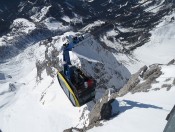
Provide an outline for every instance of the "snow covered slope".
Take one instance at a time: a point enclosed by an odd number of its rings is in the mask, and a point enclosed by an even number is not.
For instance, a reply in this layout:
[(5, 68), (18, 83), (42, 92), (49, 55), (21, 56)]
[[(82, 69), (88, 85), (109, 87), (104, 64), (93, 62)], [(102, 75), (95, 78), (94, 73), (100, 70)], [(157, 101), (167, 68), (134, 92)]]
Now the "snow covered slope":
[[(116, 19), (115, 26), (108, 26), (102, 31), (96, 32), (95, 37), (90, 37), (75, 47), (71, 54), (72, 64), (78, 66), (86, 73), (91, 75), (97, 80), (96, 97), (96, 101), (103, 95), (106, 89), (113, 89), (117, 90), (123, 86), (131, 76), (130, 72), (135, 73), (138, 69), (144, 65), (149, 65), (155, 63), (161, 63), (166, 64), (175, 57), (175, 47), (174, 42), (175, 34), (174, 30), (175, 24), (172, 18), (175, 17), (174, 13), (172, 14), (174, 7), (173, 3), (166, 0), (148, 2), (139, 8), (137, 14), (133, 9), (145, 0), (134, 1), (124, 0), (123, 1), (89, 0), (77, 0), (76, 2), (69, 0), (65, 1), (49, 0), (34, 0), (24, 1), (18, 0), (13, 9), (8, 11), (4, 8), (0, 9), (0, 17), (4, 18), (0, 20), (0, 32), (2, 29), (3, 36), (0, 36), (0, 131), (5, 132), (60, 132), (71, 127), (81, 127), (88, 124), (82, 115), (87, 119), (89, 110), (93, 107), (95, 101), (89, 103), (81, 108), (74, 108), (59, 85), (56, 76), (57, 69), (61, 70), (63, 62), (61, 46), (65, 43), (65, 36), (76, 33), (67, 31), (74, 29), (77, 31), (88, 32), (96, 30), (112, 20)], [(161, 70), (164, 74), (160, 76), (152, 86), (149, 92), (145, 93), (141, 92), (124, 96), (116, 99), (113, 104), (113, 110), (119, 110), (120, 114), (107, 122), (103, 122), (104, 126), (94, 128), (88, 131), (109, 131), (114, 132), (118, 131), (123, 132), (131, 131), (135, 132), (146, 131), (153, 132), (162, 131), (166, 123), (165, 118), (174, 104), (175, 89), (174, 82), (175, 68), (174, 64), (169, 66), (162, 65)], [(126, 22), (131, 18), (135, 18), (128, 23)], [(159, 7), (152, 11), (158, 5)], [(119, 100), (119, 107), (117, 106)]]
[[(60, 87), (55, 76), (53, 78), (47, 75), (47, 69), (43, 70), (41, 77), (44, 78), (38, 82), (36, 75), (37, 71), (35, 62), (39, 60), (41, 61), (45, 60), (47, 46), (49, 46), (48, 51), (49, 56), (54, 59), (51, 52), (53, 49), (52, 44), (57, 47), (57, 50), (60, 51), (62, 44), (66, 41), (63, 41), (66, 35), (74, 34), (69, 32), (61, 36), (54, 37), (51, 43), (49, 42), (44, 45), (40, 42), (34, 45), (29, 47), (17, 56), (0, 65), (0, 88), (0, 128), (4, 132), (9, 132), (38, 131), (36, 132), (45, 131), (50, 131), (54, 132), (58, 131), (62, 131), (67, 128), (78, 125), (80, 122), (79, 118), (83, 112), (83, 108), (77, 108), (73, 107)], [(104, 128), (97, 127), (89, 131), (105, 131), (110, 129), (112, 131), (126, 131), (130, 129), (134, 131), (139, 131), (144, 128), (147, 131), (158, 131), (163, 129), (166, 122), (164, 119), (173, 105), (173, 97), (175, 93), (174, 86), (168, 91), (162, 89), (159, 91), (152, 91), (148, 93), (137, 93), (133, 95), (129, 94), (119, 99), (121, 113), (116, 118), (112, 119), (108, 122), (104, 123)], [(105, 84), (109, 89), (113, 85), (117, 87), (121, 87), (127, 79), (129, 75), (129, 73), (125, 67), (117, 62), (112, 54), (99, 45), (93, 38), (87, 39), (76, 47), (71, 54), (73, 64), (82, 67), (82, 69), (93, 76), (98, 80), (99, 84), (99, 88), (102, 87), (100, 84)], [(153, 85), (153, 89), (159, 87), (167, 78), (164, 77), (174, 76), (174, 66), (168, 67), (164, 66), (162, 70), (164, 74), (160, 79), (159, 86)], [(61, 63), (62, 57), (61, 53), (58, 57)], [(147, 123), (152, 127), (143, 127)], [(109, 79), (104, 83), (103, 82), (103, 78)], [(172, 79), (170, 79), (168, 83), (172, 83)], [(150, 120), (156, 120), (152, 124)], [(161, 123), (160, 127), (156, 126)], [(120, 58), (120, 56), (116, 56), (116, 58)], [(116, 70), (116, 74), (112, 73)], [(119, 80), (115, 82), (116, 78)], [(151, 116), (144, 116), (146, 115), (153, 115)], [(119, 128), (118, 126), (114, 124), (119, 124)], [(126, 123), (128, 126), (126, 129)]]
[[(1, 69), (0, 74), (0, 106), (0, 129), (4, 132), (25, 132), (23, 131), (29, 132), (33, 131), (34, 132), (41, 132), (41, 131), (45, 132), (52, 131), (52, 132), (63, 131), (67, 126), (71, 127), (77, 124), (80, 110), (79, 108), (74, 108), (60, 87), (56, 78), (52, 78), (47, 76), (46, 72), (43, 72), (43, 79), (40, 83), (36, 81), (36, 68), (35, 64), (37, 57), (44, 57), (44, 47), (39, 47), (39, 43), (28, 48), (22, 53), (12, 59), (8, 62), (0, 65)], [(2, 77), (4, 74), (4, 78)]]
[[(105, 122), (102, 121), (103, 125), (102, 127), (95, 127), (92, 129), (88, 131), (91, 132), (100, 132), (98, 131), (105, 132), (107, 131), (114, 132), (118, 131), (123, 132), (129, 132), (127, 131), (136, 132), (141, 132), (139, 131), (146, 132), (163, 132), (165, 126), (167, 122), (166, 117), (169, 113), (174, 105), (175, 87), (175, 64), (172, 65), (166, 66), (161, 66), (161, 70), (163, 73), (161, 76), (156, 79), (157, 83), (153, 84), (149, 92), (141, 92), (133, 94), (129, 93), (123, 97), (117, 98), (115, 99), (117, 100), (112, 103), (113, 109), (113, 111), (119, 110), (119, 115), (114, 118), (110, 119), (109, 121)], [(170, 89), (167, 87), (165, 87), (169, 85)], [(119, 102), (119, 107), (118, 105)]]
[(11, 31), (8, 34), (1, 36), (0, 41), (0, 47), (5, 46), (7, 46), (11, 44), (12, 46), (15, 42), (16, 39), (16, 41), (20, 38), (18, 37), (22, 37), (22, 35), (30, 34), (32, 31), (36, 29), (36, 27), (34, 23), (29, 21), (29, 20), (22, 18), (17, 18), (19, 19), (15, 19), (11, 25), (10, 28)]
[[(175, 25), (174, 21), (171, 21), (171, 18), (175, 16), (173, 15), (166, 16), (162, 22), (151, 32), (152, 35), (150, 41), (144, 45), (134, 50), (132, 54), (127, 56), (123, 54), (115, 54), (116, 58), (129, 69), (131, 73), (135, 73), (141, 67), (145, 65), (151, 65), (155, 63), (162, 65), (161, 67), (162, 75), (155, 80), (157, 81), (150, 86), (152, 86), (149, 92), (141, 92), (133, 94), (129, 93), (123, 97), (117, 98), (115, 102), (113, 102), (113, 111), (119, 110), (120, 114), (106, 122), (102, 121), (103, 125), (102, 127), (96, 127), (88, 131), (96, 132), (99, 131), (109, 131), (113, 132), (117, 131), (124, 132), (130, 131), (135, 132), (143, 131), (144, 132), (162, 132), (167, 122), (166, 117), (169, 113), (174, 105), (175, 87), (175, 65), (163, 65), (168, 63), (171, 60), (175, 58), (175, 47), (174, 42), (175, 34), (174, 30)], [(144, 80), (141, 81), (143, 84)], [(118, 105), (117, 101), (119, 103), (119, 107)]]
[[(0, 101), (0, 128), (4, 132), (9, 132), (38, 131), (36, 132), (45, 131), (60, 132), (67, 128), (78, 125), (80, 120), (79, 118), (84, 108), (77, 108), (73, 107), (60, 87), (56, 78), (56, 77), (47, 76), (45, 69), (42, 73), (42, 80), (38, 82), (36, 74), (37, 70), (35, 64), (37, 60), (45, 60), (45, 53), (47, 46), (37, 42), (34, 46), (29, 47), (20, 54), (7, 62), (0, 65), (1, 69), (0, 73)], [(120, 107), (119, 109), (121, 112), (116, 118), (112, 119), (108, 122), (104, 123), (104, 128), (97, 127), (89, 131), (104, 131), (108, 130), (113, 131), (125, 131), (129, 130), (138, 131), (142, 130), (143, 127), (145, 131), (162, 131), (166, 122), (164, 119), (173, 105), (173, 96), (175, 95), (174, 86), (168, 91), (163, 88), (159, 91), (152, 91), (148, 93), (137, 93), (133, 95), (129, 94), (119, 99)], [(92, 38), (86, 40), (78, 45), (71, 54), (73, 56), (72, 63), (79, 66), (88, 73), (94, 76), (93, 63), (100, 63), (104, 64), (104, 69), (100, 69), (100, 71), (106, 73), (101, 77), (108, 77), (112, 71), (116, 68), (116, 72), (121, 72), (122, 76), (127, 78), (128, 74), (123, 66), (118, 64), (115, 60), (111, 59), (112, 55), (101, 47), (96, 41)], [(156, 80), (160, 82), (159, 84), (152, 85), (152, 89), (159, 87), (164, 83), (167, 78), (174, 76), (175, 66), (162, 66), (162, 72), (165, 73)], [(65, 35), (58, 37), (54, 37), (51, 43), (54, 44), (60, 51), (65, 36), (75, 33), (66, 33)], [(171, 83), (172, 85), (173, 78), (170, 78), (167, 83)], [(115, 82), (110, 81), (105, 85), (109, 85)], [(145, 124), (152, 126), (144, 128)], [(62, 55), (57, 56), (62, 60)], [(118, 82), (123, 81), (119, 78)], [(52, 53), (50, 52), (50, 57), (52, 57)], [(111, 79), (115, 77), (111, 75)], [(153, 123), (149, 122), (153, 119)], [(50, 51), (53, 51), (50, 46)], [(85, 47), (86, 51), (83, 50)]]
[[(0, 64), (0, 109), (0, 128), (4, 132), (9, 132), (16, 131), (14, 132), (33, 131), (39, 132), (41, 131), (46, 132), (50, 131), (54, 132), (58, 131), (62, 131), (67, 128), (72, 126), (76, 126), (79, 122), (79, 117), (81, 116), (83, 107), (81, 108), (76, 108), (72, 106), (72, 105), (62, 90), (57, 80), (56, 75), (57, 70), (47, 64), (54, 61), (55, 57), (59, 59), (57, 65), (61, 67), (61, 63), (63, 62), (61, 48), (65, 41), (65, 36), (76, 33), (68, 32), (61, 36), (57, 36), (53, 37), (51, 42), (45, 40), (35, 44), (29, 47), (19, 54), (3, 63)], [(130, 77), (129, 71), (122, 65), (117, 62), (112, 54), (106, 50), (97, 42), (92, 38), (90, 39), (88, 38), (74, 48), (73, 52), (70, 53), (73, 65), (80, 66), (86, 73), (91, 75), (97, 79), (97, 94), (96, 99), (100, 98), (104, 93), (104, 90), (109, 87), (118, 88), (122, 87)], [(36, 62), (43, 62), (42, 67), (38, 69)], [(56, 49), (59, 52), (58, 56), (54, 56), (52, 52)], [(40, 76), (37, 76), (39, 71), (41, 71), (41, 76), (39, 80), (38, 77)], [(51, 71), (48, 69), (51, 68)]]
[(175, 21), (171, 21), (171, 17), (175, 17), (175, 13), (172, 14), (162, 18), (163, 20), (155, 29), (151, 31), (151, 34), (150, 41), (148, 42), (144, 45), (134, 50), (131, 54), (127, 56), (123, 54), (117, 54), (116, 56), (117, 60), (119, 60), (128, 68), (131, 73), (135, 73), (138, 69), (144, 65), (150, 65), (156, 63), (162, 64), (166, 64), (175, 57), (175, 43), (174, 45), (175, 37), (175, 33), (174, 29), (175, 25)]

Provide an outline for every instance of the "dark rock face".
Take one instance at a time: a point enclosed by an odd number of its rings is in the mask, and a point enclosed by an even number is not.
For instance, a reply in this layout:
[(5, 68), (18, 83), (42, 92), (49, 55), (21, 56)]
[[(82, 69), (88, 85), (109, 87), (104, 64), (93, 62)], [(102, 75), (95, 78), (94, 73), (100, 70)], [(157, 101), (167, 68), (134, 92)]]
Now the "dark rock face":
[(174, 86), (175, 84), (175, 79), (174, 77), (173, 84)]
[(12, 92), (16, 91), (16, 87), (15, 84), (11, 83), (9, 85), (9, 91)]
[(110, 102), (106, 102), (108, 103), (104, 103), (101, 109), (100, 116), (101, 114), (101, 120), (109, 120), (111, 118), (112, 112), (112, 107)]
[(9, 78), (12, 78), (12, 76), (10, 75), (6, 76)]
[(167, 92), (168, 91), (171, 89), (172, 85), (170, 84), (164, 84), (160, 87), (163, 88), (167, 88)]
[[(113, 95), (110, 90), (107, 90), (104, 96), (95, 104), (93, 108), (89, 114), (89, 123), (88, 127), (84, 128), (87, 129), (89, 129), (95, 126), (97, 126), (101, 125), (99, 121), (102, 120), (108, 120), (112, 117), (115, 115), (112, 114), (115, 114), (116, 117), (117, 114), (115, 113), (112, 113), (112, 104), (115, 99), (114, 96), (110, 96)], [(118, 111), (117, 113), (120, 111), (116, 110), (114, 111)]]
[[(144, 72), (143, 70), (143, 78), (144, 80), (148, 79), (151, 80), (149, 79), (154, 79), (154, 74), (155, 75), (160, 74), (160, 67), (159, 69), (157, 65), (150, 67), (150, 69)], [(155, 76), (156, 79), (158, 77), (156, 76)]]
[(101, 113), (103, 113), (102, 110), (103, 105), (107, 103), (109, 98), (108, 97), (109, 91), (106, 91), (105, 95), (95, 104), (89, 115), (89, 122), (90, 126), (92, 124), (94, 124), (101, 119)]
[(170, 65), (175, 64), (175, 59), (173, 59), (166, 65)]
[(72, 128), (67, 129), (62, 132), (84, 132), (84, 130), (82, 129), (80, 129), (72, 127)]

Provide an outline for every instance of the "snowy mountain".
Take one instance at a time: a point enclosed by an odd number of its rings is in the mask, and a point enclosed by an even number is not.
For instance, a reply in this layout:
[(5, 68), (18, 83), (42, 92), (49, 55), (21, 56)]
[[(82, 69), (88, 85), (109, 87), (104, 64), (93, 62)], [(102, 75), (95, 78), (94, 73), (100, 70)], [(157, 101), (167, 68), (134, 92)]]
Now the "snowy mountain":
[[(130, 93), (125, 96), (117, 98), (116, 99), (112, 104), (112, 109), (115, 114), (117, 109), (119, 110), (119, 114), (114, 118), (113, 117), (110, 121), (104, 122), (100, 122), (104, 124), (103, 125), (102, 127), (95, 127), (91, 130), (89, 130), (90, 132), (109, 131), (113, 132), (115, 131), (119, 131), (123, 132), (128, 131), (134, 131), (132, 132), (139, 131), (145, 132), (149, 131), (151, 132), (158, 131), (162, 132), (164, 129), (167, 122), (165, 119), (166, 119), (167, 115), (171, 110), (174, 105), (174, 99), (173, 101), (175, 91), (174, 78), (174, 63), (173, 65), (165, 66), (166, 65), (161, 66), (162, 75), (161, 75), (157, 78), (155, 83), (152, 84), (150, 89), (148, 90), (144, 90), (148, 92), (140, 92), (133, 94)], [(143, 88), (146, 85), (142, 85)], [(150, 126), (148, 127), (145, 126)]]
[[(71, 26), (74, 30), (78, 31), (88, 25), (92, 25), (94, 23), (99, 23), (98, 26), (90, 29), (91, 32), (94, 31), (100, 27), (105, 26), (107, 27), (102, 29), (104, 30), (97, 31), (93, 33), (98, 39), (104, 43), (104, 46), (106, 46), (114, 52), (129, 52), (137, 47), (142, 45), (149, 40), (150, 34), (149, 32), (160, 22), (165, 15), (171, 14), (174, 8), (174, 1), (162, 0), (160, 1), (156, 0), (150, 1), (134, 0), (130, 1), (126, 0), (112, 0), (108, 1), (106, 0), (96, 1), (98, 0), (90, 1), (86, 1), (78, 0), (74, 1), (68, 0), (64, 1), (50, 0), (28, 0), (30, 1), (22, 0), (16, 0), (15, 4), (12, 2), (2, 2), (1, 10), (4, 11), (0, 15), (2, 26), (0, 31), (2, 34), (4, 30), (7, 31), (14, 19), (19, 18), (25, 18), (36, 23), (44, 23), (45, 19), (51, 18), (52, 20), (65, 26)], [(114, 24), (110, 25), (108, 24), (115, 20)], [(88, 32), (83, 30), (82, 32)], [(99, 22), (102, 21), (103, 23)]]
[[(163, 131), (166, 124), (165, 118), (172, 108), (174, 104), (173, 98), (175, 94), (175, 64), (173, 59), (175, 59), (175, 47), (174, 42), (175, 34), (174, 30), (175, 24), (174, 20), (175, 14), (175, 2), (167, 0), (104, 0), (78, 0), (74, 1), (70, 0), (63, 1), (59, 0), (22, 0), (8, 1), (2, 0), (0, 3), (0, 102), (0, 131), (5, 132), (42, 132), (81, 131), (109, 131), (113, 132), (117, 131), (124, 132), (131, 131), (135, 132), (146, 131), (152, 132), (159, 131)], [(62, 47), (66, 42), (66, 36), (83, 34), (85, 39), (74, 48), (70, 53), (72, 64), (82, 69), (82, 71), (96, 79), (97, 83), (95, 100), (88, 103), (80, 108), (73, 107), (60, 86), (56, 77), (57, 71), (63, 68), (63, 55)], [(171, 59), (172, 61), (168, 64)]]

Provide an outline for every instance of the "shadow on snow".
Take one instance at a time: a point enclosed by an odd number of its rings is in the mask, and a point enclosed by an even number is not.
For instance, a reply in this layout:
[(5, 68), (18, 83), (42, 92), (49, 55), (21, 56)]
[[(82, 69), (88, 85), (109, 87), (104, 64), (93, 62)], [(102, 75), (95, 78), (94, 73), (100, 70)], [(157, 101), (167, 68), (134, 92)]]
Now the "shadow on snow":
[[(123, 100), (122, 102), (125, 103), (121, 106), (120, 106), (118, 101), (116, 99), (112, 104), (112, 110), (113, 114), (115, 114), (119, 112), (120, 113), (122, 113), (128, 110), (132, 109), (136, 107), (137, 108), (142, 108), (147, 109), (148, 108), (157, 109), (161, 109), (164, 110), (162, 109), (164, 108), (160, 107), (154, 105), (141, 103), (139, 102), (128, 100)], [(121, 102), (119, 103), (121, 104)]]

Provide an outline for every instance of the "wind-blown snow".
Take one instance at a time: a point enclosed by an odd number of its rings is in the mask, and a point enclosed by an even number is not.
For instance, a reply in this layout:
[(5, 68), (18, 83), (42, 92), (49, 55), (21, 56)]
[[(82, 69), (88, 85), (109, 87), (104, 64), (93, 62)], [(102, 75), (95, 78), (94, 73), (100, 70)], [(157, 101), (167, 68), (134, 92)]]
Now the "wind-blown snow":
[(66, 22), (70, 23), (71, 22), (75, 24), (78, 23), (82, 23), (83, 21), (82, 22), (82, 17), (81, 17), (74, 13), (74, 18), (71, 18), (67, 16), (62, 16), (64, 17), (60, 18)]
[(26, 19), (22, 18), (19, 18), (14, 20), (12, 25), (11, 26), (12, 32), (19, 32), (28, 33), (35, 29), (36, 28), (34, 23), (33, 23)]
[(108, 41), (108, 37), (112, 37), (118, 34), (119, 33), (113, 30), (109, 31), (106, 33), (106, 35), (99, 39), (103, 42), (105, 42), (106, 45), (115, 49), (118, 51), (123, 49), (122, 45), (118, 42), (117, 43), (116, 39), (113, 39), (113, 42), (109, 40)]
[[(32, 22), (24, 18), (18, 18), (14, 20), (10, 27), (10, 31), (11, 30), (9, 33), (5, 34), (1, 37), (0, 38), (0, 46), (12, 46), (14, 43), (13, 42), (18, 39), (17, 38), (17, 37), (21, 37), (21, 36), (29, 34), (34, 30), (36, 29), (36, 25)], [(9, 52), (13, 52), (15, 51), (11, 51)]]
[(65, 16), (61, 18), (63, 19), (63, 20), (67, 22), (71, 22), (71, 19), (67, 16)]
[[(154, 13), (155, 13), (160, 10), (162, 5), (165, 1), (166, 0), (164, 0), (157, 1), (158, 4), (151, 6), (144, 11), (150, 11)], [(149, 4), (149, 2), (148, 2), (144, 5)], [(171, 3), (171, 2), (170, 1), (170, 3)]]
[(93, 2), (95, 0), (83, 0), (81, 1)]
[(97, 26), (97, 27), (100, 26), (105, 23), (105, 22), (98, 20), (99, 21), (95, 21), (94, 23), (89, 24), (82, 29), (82, 31), (88, 31)]
[(51, 6), (45, 6), (40, 10), (41, 11), (30, 17), (30, 18), (36, 22), (38, 22), (42, 20), (44, 18)]
[(63, 30), (63, 31), (69, 28), (68, 26), (63, 26), (62, 23), (57, 21), (52, 18), (48, 18), (42, 21), (42, 23), (44, 23), (47, 27), (49, 30)]

